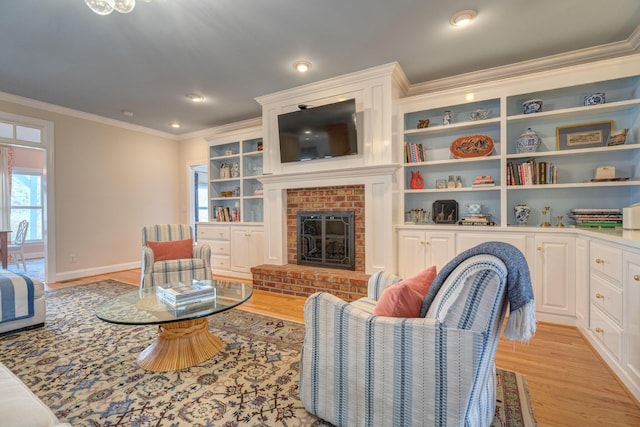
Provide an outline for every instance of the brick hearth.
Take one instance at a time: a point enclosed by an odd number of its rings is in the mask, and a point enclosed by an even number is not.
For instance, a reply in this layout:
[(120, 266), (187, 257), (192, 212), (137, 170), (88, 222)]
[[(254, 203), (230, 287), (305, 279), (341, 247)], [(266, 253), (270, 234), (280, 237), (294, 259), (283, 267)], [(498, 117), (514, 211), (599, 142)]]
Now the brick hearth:
[(308, 296), (316, 292), (328, 292), (346, 301), (352, 301), (367, 295), (367, 283), (370, 275), (362, 272), (305, 266), (301, 266), (293, 264), (279, 265), (272, 265), (267, 264), (256, 266), (251, 268), (254, 289), (299, 296)]

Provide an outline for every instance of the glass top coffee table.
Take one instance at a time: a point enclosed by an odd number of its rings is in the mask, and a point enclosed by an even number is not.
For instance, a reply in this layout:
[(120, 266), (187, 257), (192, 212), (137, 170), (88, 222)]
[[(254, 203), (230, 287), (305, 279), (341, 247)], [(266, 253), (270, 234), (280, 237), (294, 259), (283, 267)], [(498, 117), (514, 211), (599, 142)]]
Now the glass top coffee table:
[(158, 325), (158, 338), (140, 354), (137, 360), (139, 366), (150, 371), (168, 371), (177, 370), (195, 365), (215, 355), (222, 347), (222, 341), (208, 330), (207, 316), (231, 309), (247, 301), (252, 295), (252, 287), (244, 283), (220, 280), (198, 281), (216, 288), (216, 297), (211, 301), (187, 303), (176, 308), (164, 302), (157, 296), (155, 287), (135, 290), (116, 297), (99, 306), (96, 312), (97, 317), (106, 322), (125, 325)]

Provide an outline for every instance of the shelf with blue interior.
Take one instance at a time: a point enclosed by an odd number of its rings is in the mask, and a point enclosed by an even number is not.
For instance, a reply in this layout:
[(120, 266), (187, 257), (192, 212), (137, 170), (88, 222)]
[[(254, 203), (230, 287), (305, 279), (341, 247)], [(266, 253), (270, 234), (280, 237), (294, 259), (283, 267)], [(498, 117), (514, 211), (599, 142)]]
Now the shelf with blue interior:
[[(448, 132), (452, 129), (466, 129), (500, 122), (500, 100), (496, 98), (455, 105), (422, 110), (404, 114), (404, 135), (428, 134), (444, 132)], [(469, 116), (481, 109), (487, 111), (487, 118), (474, 120)], [(451, 118), (450, 124), (443, 126), (443, 118), (445, 111), (449, 111)], [(424, 128), (417, 128), (421, 120), (429, 120), (429, 125)]]
[(551, 223), (555, 226), (559, 215), (563, 216), (564, 226), (573, 225), (568, 216), (571, 209), (591, 209), (595, 208), (602, 209), (620, 209), (630, 205), (632, 200), (638, 201), (637, 187), (590, 186), (558, 187), (558, 191), (550, 191), (553, 185), (538, 185), (525, 187), (513, 186), (508, 188), (506, 208), (508, 224), (515, 225), (514, 206), (520, 204), (527, 204), (531, 210), (530, 218), (527, 225), (540, 225), (544, 220), (541, 212), (548, 205), (551, 209)]
[(210, 204), (211, 221), (220, 222), (236, 222), (240, 221), (240, 202), (239, 198), (211, 198), (209, 202)]
[(263, 188), (262, 184), (258, 179), (254, 178), (245, 178), (242, 183), (242, 196), (246, 198), (263, 198)]
[(262, 152), (255, 151), (255, 152), (248, 153), (243, 156), (243, 177), (252, 177), (261, 176), (263, 173), (263, 159)]
[[(447, 132), (417, 133), (405, 134), (403, 150), (407, 144), (422, 144), (425, 152), (425, 161), (428, 162), (452, 160), (456, 160), (451, 151), (452, 144), (456, 141), (472, 135), (485, 135), (489, 137), (493, 143), (494, 148), (489, 156), (499, 156), (501, 152), (500, 131), (500, 125), (498, 121), (497, 123), (474, 124), (472, 127), (468, 126), (459, 126), (455, 127), (452, 125), (448, 127)], [(472, 159), (478, 159), (477, 156)]]
[[(555, 165), (557, 178), (555, 184), (538, 184), (552, 189), (557, 188), (600, 187), (636, 186), (640, 184), (640, 144), (625, 145), (558, 151), (515, 154), (507, 156), (507, 165), (512, 162), (515, 166), (531, 159), (538, 163), (543, 162)], [(594, 182), (597, 167), (615, 165), (615, 180)], [(520, 186), (509, 185), (506, 189), (511, 190)], [(536, 185), (524, 186), (525, 189), (538, 187)]]
[[(508, 121), (517, 120), (535, 120), (557, 116), (569, 117), (594, 113), (608, 112), (612, 113), (637, 106), (640, 100), (640, 81), (639, 76), (616, 79), (528, 93), (507, 97), (507, 117)], [(523, 103), (532, 99), (542, 99), (542, 111), (537, 113), (523, 114)], [(584, 106), (584, 98), (595, 93), (605, 93), (605, 103), (596, 105)]]
[[(495, 155), (490, 156), (465, 159), (454, 159), (404, 164), (404, 183), (405, 193), (420, 192), (441, 192), (445, 190), (462, 191), (484, 191), (499, 190), (500, 184), (500, 157)], [(460, 176), (462, 181), (462, 188), (449, 188), (439, 189), (437, 183), (442, 180), (447, 181), (450, 175), (455, 177)], [(492, 187), (473, 188), (472, 185), (477, 176), (486, 176), (489, 175), (494, 179), (496, 185)], [(419, 172), (424, 180), (424, 185), (423, 189), (411, 189), (410, 185), (412, 176), (412, 172)]]
[(405, 193), (404, 204), (404, 211), (407, 212), (416, 209), (421, 209), (429, 211), (433, 217), (433, 205), (436, 201), (449, 200), (455, 200), (458, 204), (458, 218), (468, 215), (468, 206), (472, 204), (481, 204), (481, 213), (491, 215), (490, 220), (499, 225), (501, 216), (500, 207), (500, 191), (468, 191), (460, 192), (443, 190), (428, 192), (418, 190), (415, 192)]
[(243, 222), (263, 222), (263, 197), (245, 197), (243, 200)]
[(263, 145), (263, 138), (255, 138), (242, 141), (242, 151), (244, 155), (253, 154), (253, 155), (258, 154), (262, 155)]
[(227, 143), (218, 145), (213, 145), (209, 147), (209, 158), (215, 158), (226, 159), (235, 156), (239, 156), (240, 150), (240, 142), (231, 142)]

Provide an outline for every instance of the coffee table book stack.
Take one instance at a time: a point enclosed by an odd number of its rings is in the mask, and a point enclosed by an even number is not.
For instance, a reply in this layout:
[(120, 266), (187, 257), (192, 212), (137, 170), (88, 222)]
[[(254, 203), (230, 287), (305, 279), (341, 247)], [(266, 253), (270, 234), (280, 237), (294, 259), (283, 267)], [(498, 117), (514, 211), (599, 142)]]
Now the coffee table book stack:
[(209, 302), (216, 299), (216, 288), (211, 286), (210, 282), (206, 281), (201, 282), (195, 281), (192, 284), (186, 285), (182, 283), (159, 285), (156, 288), (156, 293), (162, 302), (175, 307), (191, 304)]

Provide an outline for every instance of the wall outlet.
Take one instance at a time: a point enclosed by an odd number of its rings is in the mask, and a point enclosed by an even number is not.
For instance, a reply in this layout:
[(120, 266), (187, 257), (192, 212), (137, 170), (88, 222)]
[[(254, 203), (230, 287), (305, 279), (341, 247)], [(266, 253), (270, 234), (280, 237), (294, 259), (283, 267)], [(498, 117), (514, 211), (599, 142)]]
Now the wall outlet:
[(69, 254), (69, 262), (71, 263), (75, 263), (77, 261), (76, 254)]

